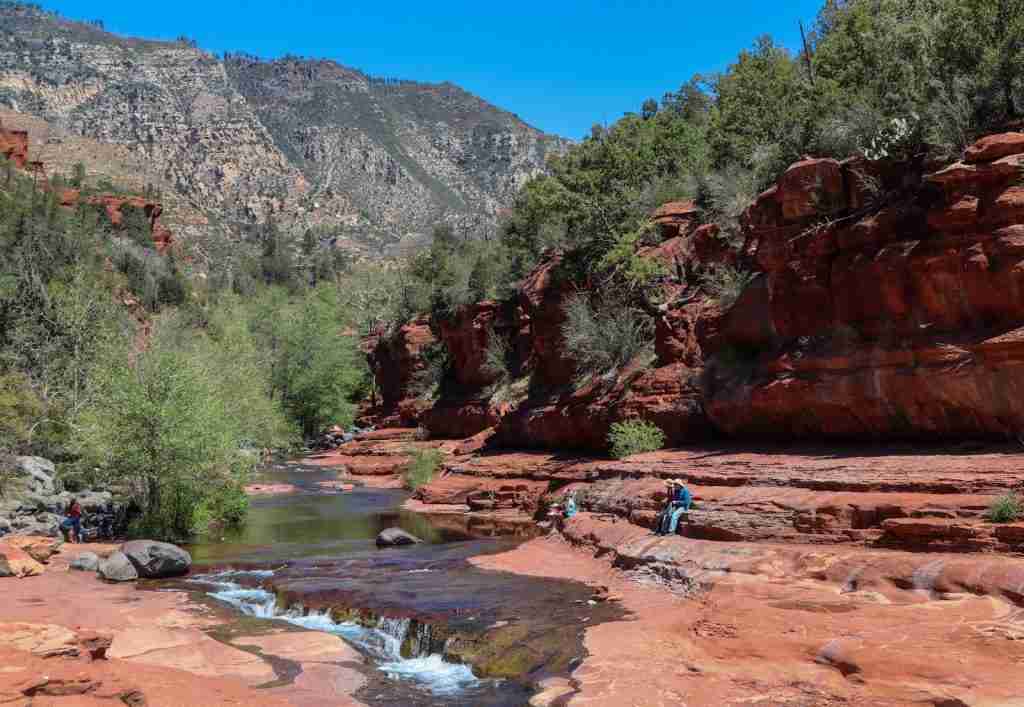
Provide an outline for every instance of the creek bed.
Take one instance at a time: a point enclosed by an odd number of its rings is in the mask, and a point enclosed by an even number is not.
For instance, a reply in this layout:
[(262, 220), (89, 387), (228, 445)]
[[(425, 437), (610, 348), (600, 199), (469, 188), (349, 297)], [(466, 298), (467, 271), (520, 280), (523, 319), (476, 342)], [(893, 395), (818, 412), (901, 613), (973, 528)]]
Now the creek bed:
[[(621, 617), (617, 605), (592, 602), (593, 589), (579, 583), (482, 570), (468, 562), (469, 558), (508, 550), (524, 540), (520, 537), (480, 537), (450, 521), (402, 510), (407, 492), (359, 487), (344, 493), (325, 493), (323, 483), (337, 480), (337, 472), (299, 467), (278, 468), (262, 472), (259, 483), (292, 485), (296, 493), (252, 498), (247, 526), (222, 538), (189, 546), (196, 565), (189, 579), (175, 586), (201, 592), (222, 608), (230, 608), (237, 620), (226, 632), (259, 631), (262, 623), (336, 634), (365, 656), (368, 682), (354, 697), (373, 705), (521, 705), (528, 700), (533, 682), (548, 675), (569, 673), (584, 656), (583, 633), (586, 626)], [(379, 531), (397, 526), (425, 540), (421, 545), (377, 550), (374, 542)], [(285, 685), (294, 675), (283, 669), (278, 675)]]

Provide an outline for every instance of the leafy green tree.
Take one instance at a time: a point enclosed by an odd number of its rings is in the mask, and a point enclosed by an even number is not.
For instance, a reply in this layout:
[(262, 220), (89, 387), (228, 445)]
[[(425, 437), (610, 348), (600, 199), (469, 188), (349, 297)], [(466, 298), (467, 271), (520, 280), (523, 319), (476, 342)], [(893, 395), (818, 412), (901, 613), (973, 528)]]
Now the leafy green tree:
[(343, 314), (336, 289), (322, 285), (306, 294), (290, 314), (290, 321), (284, 322), (278, 358), (274, 374), (274, 387), (285, 408), (298, 423), (304, 435), (310, 438), (328, 423), (350, 425), (355, 415), (355, 401), (361, 398), (367, 388), (367, 373), (365, 361), (358, 347), (358, 338)]
[(241, 409), (233, 409), (210, 369), (186, 351), (162, 341), (156, 341), (131, 364), (127, 362), (112, 365), (105, 378), (100, 402), (82, 416), (82, 445), (86, 458), (98, 467), (108, 483), (124, 487), (144, 511), (136, 532), (179, 541), (203, 529), (200, 522), (210, 520), (210, 501), (232, 495), (238, 498), (252, 459), (242, 454)]

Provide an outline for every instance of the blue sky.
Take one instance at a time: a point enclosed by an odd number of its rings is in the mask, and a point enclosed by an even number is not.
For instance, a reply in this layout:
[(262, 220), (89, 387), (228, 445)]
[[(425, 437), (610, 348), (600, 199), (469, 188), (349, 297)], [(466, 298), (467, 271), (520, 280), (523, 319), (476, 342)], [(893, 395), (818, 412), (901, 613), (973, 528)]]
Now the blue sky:
[(799, 46), (798, 20), (812, 23), (822, 0), (799, 0), (771, 3), (755, 0), (722, 0), (707, 2), (652, 0), (586, 2), (581, 0), (520, 0), (516, 2), (393, 0), (371, 2), (339, 0), (176, 0), (172, 4), (102, 0), (42, 0), (43, 5), (73, 19), (102, 19), (110, 32), (170, 40), (182, 34), (195, 38), (201, 47), (214, 52), (243, 51), (270, 59), (286, 53), (331, 59), (374, 75), (429, 81), (452, 81), (546, 131), (578, 139), (595, 123), (610, 122), (638, 107), (646, 97), (660, 97), (697, 73), (721, 70), (760, 34), (769, 33), (791, 48)]

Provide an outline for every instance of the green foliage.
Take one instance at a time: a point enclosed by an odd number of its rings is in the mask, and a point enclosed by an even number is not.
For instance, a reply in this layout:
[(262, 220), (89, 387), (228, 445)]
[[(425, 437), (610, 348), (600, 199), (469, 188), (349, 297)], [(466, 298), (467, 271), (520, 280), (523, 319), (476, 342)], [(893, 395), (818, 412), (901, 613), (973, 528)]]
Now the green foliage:
[(221, 376), (225, 367), (211, 363), (180, 345), (176, 322), (164, 319), (149, 349), (137, 357), (133, 365), (113, 363), (104, 378), (99, 402), (82, 416), (82, 453), (108, 483), (121, 485), (144, 511), (136, 531), (177, 541), (203, 529), (200, 524), (209, 522), (212, 508), (227, 506), (214, 504), (210, 500), (228, 495), (242, 483), (253, 462), (240, 449), (252, 430), (248, 429), (246, 414)]
[(305, 294), (295, 305), (278, 314), (274, 321), (277, 357), (273, 365), (273, 389), (307, 438), (313, 436), (328, 424), (350, 425), (354, 419), (356, 407), (355, 402), (363, 397), (367, 388), (367, 368), (358, 346), (359, 342), (341, 303), (339, 289), (322, 284)]
[(1024, 503), (1016, 493), (1010, 492), (996, 499), (989, 508), (987, 514), (988, 519), (994, 523), (1009, 523), (1014, 522), (1024, 515)]
[(444, 385), (449, 376), (450, 366), (447, 349), (443, 343), (438, 342), (423, 348), (420, 355), (424, 363), (422, 368), (414, 373), (411, 390), (423, 400), (432, 401), (441, 397)]
[(484, 354), (484, 364), (482, 368), (483, 372), (500, 382), (506, 381), (510, 378), (513, 353), (510, 342), (504, 337), (498, 334), (493, 328), (488, 328), (486, 335), (487, 343)]
[(457, 237), (449, 225), (435, 227), (431, 245), (412, 259), (402, 277), (403, 313), (419, 314), (429, 312), (438, 317), (446, 317), (454, 314), (462, 307), (480, 301), (505, 295), (508, 282), (508, 257), (501, 243), (489, 241), (476, 241)]
[(409, 451), (410, 460), (403, 469), (403, 479), (405, 487), (409, 490), (415, 490), (431, 481), (440, 469), (444, 459), (444, 454), (438, 449), (418, 449)]
[(621, 459), (638, 454), (660, 450), (665, 445), (666, 437), (662, 430), (652, 423), (642, 420), (631, 420), (612, 424), (608, 439), (611, 455), (617, 459)]
[(720, 167), (745, 164), (756, 152), (769, 149), (771, 156), (770, 173), (777, 174), (804, 150), (811, 132), (812, 106), (807, 99), (808, 87), (799, 67), (799, 62), (769, 37), (760, 37), (752, 49), (741, 51), (736, 61), (723, 73), (713, 78), (711, 88), (715, 98), (709, 134), (713, 162)]
[(12, 371), (0, 375), (0, 450), (20, 450), (30, 441), (33, 423), (42, 416), (44, 408), (42, 402), (32, 389), (29, 379), (22, 372)]
[(512, 263), (511, 272), (516, 276), (523, 276), (548, 248), (564, 250), (570, 274), (580, 282), (609, 266), (605, 258), (626, 237), (642, 228), (656, 204), (653, 197), (668, 184), (673, 196), (685, 192), (693, 174), (700, 173), (707, 165), (708, 153), (701, 102), (679, 99), (687, 106), (658, 111), (645, 119), (640, 116), (626, 116), (607, 130), (599, 129), (565, 154), (550, 161), (551, 174), (533, 180), (525, 186), (502, 230), (502, 240), (509, 251)]
[(9, 500), (19, 495), (26, 487), (22, 476), (15, 466), (15, 462), (14, 458), (4, 453), (0, 452), (0, 500)]
[(577, 295), (568, 300), (564, 306), (565, 320), (562, 327), (562, 335), (566, 353), (576, 364), (578, 385), (593, 376), (600, 376), (622, 368), (639, 355), (649, 350), (653, 342), (653, 322), (644, 314), (625, 306), (609, 306), (596, 310), (585, 296)]
[(756, 273), (745, 271), (726, 265), (716, 265), (707, 269), (701, 276), (701, 284), (705, 291), (723, 307), (727, 309), (735, 303), (746, 288), (756, 277)]

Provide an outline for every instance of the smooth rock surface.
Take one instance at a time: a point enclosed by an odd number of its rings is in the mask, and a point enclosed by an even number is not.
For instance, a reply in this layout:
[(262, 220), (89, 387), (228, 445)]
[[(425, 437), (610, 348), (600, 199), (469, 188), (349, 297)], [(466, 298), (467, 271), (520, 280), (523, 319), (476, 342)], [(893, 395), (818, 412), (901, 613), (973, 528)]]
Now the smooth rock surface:
[(378, 547), (386, 547), (401, 546), (421, 543), (422, 540), (398, 528), (389, 528), (380, 532), (375, 540)]
[(190, 554), (174, 545), (168, 543), (146, 540), (139, 540), (126, 543), (121, 546), (121, 550), (135, 568), (141, 578), (152, 579), (174, 577), (186, 574), (191, 566), (192, 560)]
[(70, 562), (69, 567), (72, 570), (89, 572), (94, 571), (98, 571), (100, 562), (100, 558), (95, 554), (90, 552), (86, 552), (80, 554)]
[(119, 582), (128, 582), (133, 581), (139, 578), (138, 572), (133, 564), (124, 553), (118, 551), (113, 553), (99, 563), (98, 570), (100, 576), (108, 581)]

